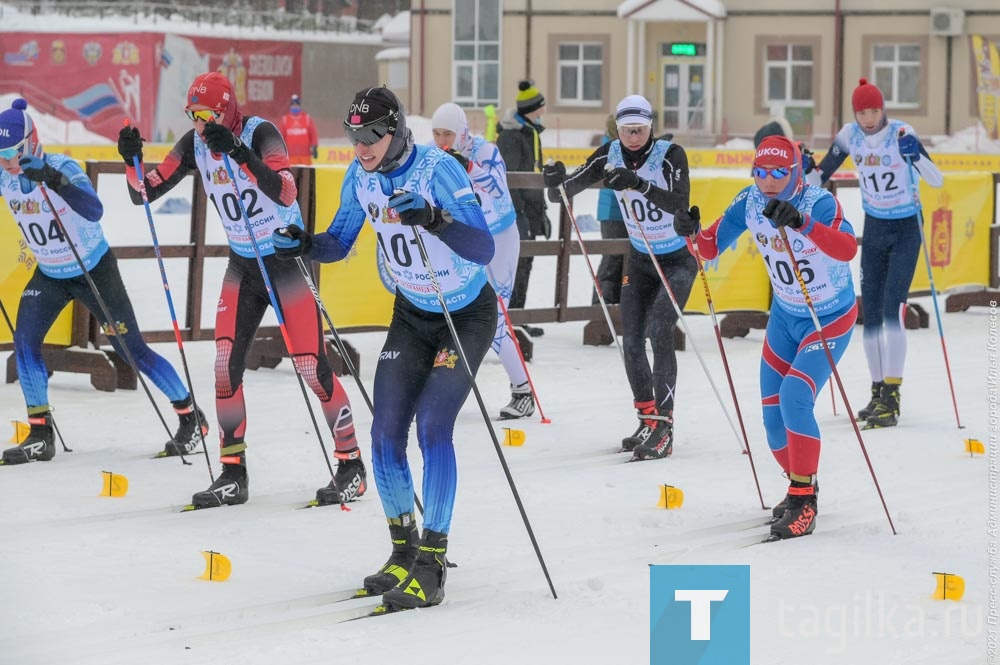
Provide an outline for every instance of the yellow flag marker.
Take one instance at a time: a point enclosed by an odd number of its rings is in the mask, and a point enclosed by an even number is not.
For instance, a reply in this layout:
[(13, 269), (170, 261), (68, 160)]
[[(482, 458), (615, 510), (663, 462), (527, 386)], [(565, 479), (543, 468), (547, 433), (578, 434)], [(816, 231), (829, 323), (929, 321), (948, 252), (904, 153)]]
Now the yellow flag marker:
[(198, 578), (210, 581), (222, 582), (228, 579), (231, 573), (231, 562), (227, 557), (220, 553), (212, 551), (201, 551), (206, 561), (206, 567), (205, 572)]
[(980, 454), (984, 454), (985, 450), (983, 443), (976, 439), (970, 438), (964, 440), (965, 446), (965, 452), (971, 455)]
[(505, 432), (503, 444), (509, 446), (513, 446), (518, 447), (523, 445), (526, 439), (525, 431), (508, 428), (503, 428)]
[(948, 573), (934, 572), (937, 584), (932, 598), (938, 600), (947, 600), (960, 601), (964, 594), (965, 584), (964, 579), (958, 575)]
[(103, 485), (100, 496), (116, 497), (117, 498), (123, 497), (128, 493), (129, 482), (127, 477), (107, 471), (102, 471)]
[(26, 423), (15, 420), (10, 421), (15, 429), (14, 434), (8, 443), (15, 444), (21, 444), (26, 440), (30, 432), (30, 425)]
[(658, 507), (668, 509), (676, 509), (682, 506), (684, 499), (684, 492), (678, 488), (665, 484), (660, 487), (660, 497), (658, 503)]

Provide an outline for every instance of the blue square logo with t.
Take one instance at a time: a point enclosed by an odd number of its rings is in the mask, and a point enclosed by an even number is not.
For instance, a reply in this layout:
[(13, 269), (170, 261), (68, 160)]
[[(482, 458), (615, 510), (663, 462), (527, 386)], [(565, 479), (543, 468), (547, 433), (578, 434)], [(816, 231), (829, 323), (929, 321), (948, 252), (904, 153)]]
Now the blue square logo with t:
[(750, 566), (703, 566), (653, 565), (650, 570), (650, 665), (750, 665)]

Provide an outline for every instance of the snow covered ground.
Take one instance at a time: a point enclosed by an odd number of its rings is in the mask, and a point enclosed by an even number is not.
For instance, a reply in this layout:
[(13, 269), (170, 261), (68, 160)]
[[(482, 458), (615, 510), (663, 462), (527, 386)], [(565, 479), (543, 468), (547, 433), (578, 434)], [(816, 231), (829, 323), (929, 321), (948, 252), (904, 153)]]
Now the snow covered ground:
[[(748, 464), (692, 349), (680, 353), (675, 452), (671, 459), (629, 465), (615, 449), (636, 426), (627, 382), (615, 347), (581, 347), (582, 323), (547, 324), (530, 369), (551, 424), (525, 421), (526, 444), (503, 448), (560, 599), (552, 600), (500, 468), (482, 415), (471, 397), (458, 420), (459, 489), (449, 555), (454, 562), (442, 607), (346, 624), (335, 622), (361, 601), (331, 603), (330, 593), (352, 587), (383, 562), (390, 546), (375, 487), (347, 513), (334, 507), (294, 510), (329, 479), (290, 364), (246, 374), (251, 501), (244, 506), (181, 514), (174, 511), (209, 483), (203, 455), (184, 467), (175, 459), (151, 460), (167, 436), (141, 391), (96, 392), (82, 375), (55, 374), (50, 399), (67, 443), (76, 452), (0, 472), (0, 559), (8, 572), (0, 586), (0, 663), (18, 665), (172, 663), (294, 664), (362, 659), (366, 662), (455, 663), (640, 663), (649, 661), (649, 564), (749, 564), (752, 583), (752, 663), (982, 663), (986, 652), (989, 601), (986, 505), (996, 506), (996, 454), (971, 458), (963, 452), (963, 438), (988, 439), (987, 415), (996, 418), (996, 367), (987, 366), (989, 337), (996, 353), (997, 313), (981, 310), (945, 315), (944, 323), (964, 430), (956, 428), (936, 327), (911, 332), (901, 427), (863, 434), (898, 534), (892, 535), (840, 397), (835, 417), (826, 388), (816, 407), (824, 437), (819, 525), (815, 535), (796, 541), (743, 548), (767, 529), (740, 530), (748, 520), (764, 520)], [(787, 485), (768, 452), (760, 419), (757, 373), (762, 331), (725, 343), (767, 505), (781, 499)], [(147, 262), (143, 280), (130, 265), (125, 276), (143, 324), (164, 328), (165, 308), (156, 268)], [(211, 342), (186, 345), (197, 395), (215, 430)], [(840, 369), (855, 410), (866, 402), (869, 382), (858, 328)], [(732, 411), (710, 318), (688, 317), (694, 339)], [(477, 378), (492, 418), (510, 395), (502, 366), (490, 355)], [(115, 244), (140, 241), (147, 233), (139, 208), (121, 212), (110, 202), (109, 234)], [(961, 603), (932, 600), (935, 570), (963, 575), (968, 587)], [(233, 575), (224, 583), (201, 581), (202, 550), (217, 550), (232, 559)], [(362, 354), (362, 382), (370, 389), (382, 333), (349, 335)], [(102, 469), (128, 476), (132, 488), (124, 499), (99, 497)], [(23, 400), (17, 384), (0, 384), (0, 418), (23, 418)], [(552, 292), (551, 271), (537, 260), (528, 304), (545, 304)], [(372, 422), (355, 383), (344, 377), (363, 441)], [(683, 508), (669, 511), (655, 507), (663, 483), (683, 489)], [(576, 258), (571, 303), (590, 301), (585, 268)], [(410, 458), (419, 479), (420, 454), (413, 444)], [(178, 363), (174, 344), (157, 348)]]

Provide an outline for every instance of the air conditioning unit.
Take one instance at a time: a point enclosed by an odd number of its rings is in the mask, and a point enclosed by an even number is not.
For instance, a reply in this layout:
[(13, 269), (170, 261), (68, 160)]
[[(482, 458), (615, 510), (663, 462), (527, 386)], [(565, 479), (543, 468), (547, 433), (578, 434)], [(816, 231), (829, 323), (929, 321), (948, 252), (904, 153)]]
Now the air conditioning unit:
[(965, 13), (963, 9), (947, 8), (933, 8), (930, 12), (930, 34), (938, 36), (958, 36), (964, 34), (964, 27)]

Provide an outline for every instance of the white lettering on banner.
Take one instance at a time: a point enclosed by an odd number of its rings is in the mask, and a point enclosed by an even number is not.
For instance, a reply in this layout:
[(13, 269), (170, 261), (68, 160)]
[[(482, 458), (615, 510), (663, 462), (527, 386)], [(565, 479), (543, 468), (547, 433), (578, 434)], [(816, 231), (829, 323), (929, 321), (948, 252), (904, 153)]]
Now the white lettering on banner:
[(756, 155), (758, 158), (764, 156), (779, 156), (787, 159), (788, 157), (787, 153), (784, 149), (776, 147), (767, 147), (761, 149), (757, 151)]
[(711, 637), (711, 601), (723, 601), (728, 596), (728, 590), (688, 590), (676, 589), (674, 596), (675, 601), (686, 601), (691, 603), (690, 612), (690, 640), (695, 641), (709, 641)]
[(248, 96), (248, 101), (272, 101), (274, 98), (274, 81), (270, 79), (250, 79), (247, 84)]
[(255, 54), (249, 56), (249, 62), (248, 75), (253, 76), (284, 77), (292, 76), (294, 68), (294, 57), (289, 55)]

